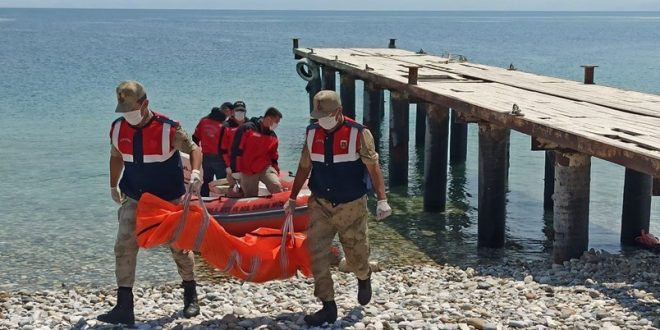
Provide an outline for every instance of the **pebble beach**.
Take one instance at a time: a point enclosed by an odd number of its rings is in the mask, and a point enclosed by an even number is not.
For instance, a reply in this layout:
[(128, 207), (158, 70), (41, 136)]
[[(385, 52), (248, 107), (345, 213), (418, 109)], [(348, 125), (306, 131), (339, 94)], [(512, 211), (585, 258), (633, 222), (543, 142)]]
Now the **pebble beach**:
[[(505, 258), (498, 264), (470, 267), (445, 264), (421, 264), (417, 266), (395, 266), (379, 265), (380, 270), (372, 274), (373, 298), (368, 306), (360, 306), (356, 301), (357, 284), (354, 275), (335, 269), (334, 274), (339, 317), (335, 324), (325, 324), (324, 329), (652, 329), (660, 326), (659, 278), (656, 270), (660, 260), (656, 254), (646, 251), (637, 251), (625, 256), (590, 250), (581, 257), (558, 265), (546, 260), (529, 261)], [(191, 319), (181, 317), (182, 291), (177, 282), (135, 289), (136, 329), (310, 329), (303, 322), (304, 315), (315, 311), (321, 306), (313, 296), (313, 280), (301, 277), (261, 284), (243, 283), (221, 276), (211, 277), (207, 276), (199, 280), (198, 292), (202, 308), (201, 315)], [(0, 329), (116, 329), (120, 327), (97, 322), (95, 317), (115, 304), (114, 288), (95, 289), (64, 286), (60, 289), (37, 291), (0, 291)]]

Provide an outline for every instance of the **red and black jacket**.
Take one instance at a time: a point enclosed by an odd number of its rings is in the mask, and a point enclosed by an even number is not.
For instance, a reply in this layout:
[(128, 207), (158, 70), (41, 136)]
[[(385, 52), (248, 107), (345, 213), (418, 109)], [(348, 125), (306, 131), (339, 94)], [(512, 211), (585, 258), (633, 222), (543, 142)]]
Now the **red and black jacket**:
[(203, 155), (220, 155), (220, 144), (224, 129), (224, 121), (212, 118), (208, 116), (201, 119), (196, 127), (196, 128), (192, 137), (194, 142), (200, 144)]
[(223, 131), (220, 137), (220, 142), (219, 140), (220, 148), (220, 153), (222, 156), (225, 164), (230, 164), (231, 160), (231, 150), (234, 137), (237, 131), (241, 124), (236, 121), (232, 116), (223, 124)]
[(240, 172), (246, 175), (254, 175), (264, 170), (269, 166), (273, 166), (278, 173), (280, 170), (278, 164), (278, 139), (276, 134), (268, 128), (263, 126), (262, 122), (262, 118), (254, 118), (238, 128), (232, 144), (231, 161), (231, 167), (233, 171)]

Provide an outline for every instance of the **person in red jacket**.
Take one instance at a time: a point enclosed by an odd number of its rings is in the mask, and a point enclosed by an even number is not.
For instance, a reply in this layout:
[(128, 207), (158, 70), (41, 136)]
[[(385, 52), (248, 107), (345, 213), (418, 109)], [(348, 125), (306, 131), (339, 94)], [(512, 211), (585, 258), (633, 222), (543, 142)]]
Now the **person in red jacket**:
[(229, 165), (231, 161), (231, 148), (234, 137), (239, 127), (246, 122), (246, 104), (242, 101), (236, 101), (229, 112), (231, 114), (227, 119), (224, 124), (225, 129), (221, 137), (220, 146), (220, 152), (225, 163), (227, 165), (226, 170), (227, 179), (231, 186), (234, 186), (236, 183), (233, 177), (231, 168)]
[(231, 165), (231, 171), (240, 173), (238, 176), (244, 197), (251, 197), (258, 196), (258, 187), (259, 181), (264, 182), (269, 192), (272, 193), (282, 192), (282, 187), (279, 180), (278, 151), (278, 138), (274, 131), (278, 125), (282, 117), (282, 113), (274, 107), (269, 107), (262, 118), (255, 118), (240, 127), (237, 131), (232, 144)]
[(226, 177), (226, 166), (220, 152), (220, 138), (223, 134), (226, 116), (220, 108), (214, 107), (211, 112), (200, 120), (192, 136), (193, 140), (196, 144), (201, 146), (203, 157), (202, 167), (203, 169), (203, 184), (200, 192), (202, 196), (209, 196), (209, 183), (214, 180), (214, 175), (217, 180)]

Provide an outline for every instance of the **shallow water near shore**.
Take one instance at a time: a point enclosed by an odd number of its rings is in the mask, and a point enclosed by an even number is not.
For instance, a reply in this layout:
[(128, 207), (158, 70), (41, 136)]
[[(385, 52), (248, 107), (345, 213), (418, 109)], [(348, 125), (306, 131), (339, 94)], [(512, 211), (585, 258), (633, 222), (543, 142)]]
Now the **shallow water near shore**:
[[(109, 125), (114, 118), (115, 86), (120, 80), (135, 79), (145, 83), (153, 108), (181, 121), (184, 128), (191, 132), (199, 118), (224, 101), (244, 99), (250, 115), (258, 115), (271, 105), (281, 109), (285, 116), (278, 130), (282, 169), (296, 169), (308, 113), (305, 84), (295, 73), (290, 38), (299, 36), (303, 47), (386, 47), (389, 38), (397, 38), (399, 48), (440, 54), (446, 51), (466, 55), (471, 62), (507, 67), (511, 63), (521, 70), (578, 80), (582, 78), (581, 64), (598, 64), (596, 83), (660, 94), (660, 13), (403, 12), (281, 12), (141, 10), (42, 10), (0, 9), (0, 43), (9, 46), (0, 51), (0, 64), (2, 68), (0, 114), (0, 172), (3, 178), (0, 188), (0, 290), (32, 290), (65, 286), (113, 286), (114, 258), (112, 252), (116, 228), (116, 209), (108, 191)], [(389, 189), (395, 216), (384, 222), (371, 221), (370, 232), (373, 258), (385, 264), (404, 265), (424, 263), (475, 264), (497, 263), (509, 257), (547, 259), (549, 216), (542, 211), (543, 153), (529, 151), (529, 137), (513, 132), (511, 139), (511, 161), (507, 213), (507, 248), (480, 252), (476, 247), (477, 167), (477, 131), (470, 127), (466, 165), (450, 168), (448, 211), (444, 214), (422, 213), (421, 185), (422, 149), (415, 147), (411, 137), (409, 186)], [(592, 164), (590, 247), (620, 253), (619, 234), (624, 168), (595, 159)], [(141, 251), (138, 263), (138, 285), (177, 281), (176, 270), (167, 250)], [(384, 120), (380, 145), (382, 163), (387, 174), (388, 120)], [(654, 199), (652, 218), (657, 219), (660, 207)], [(355, 99), (361, 100), (361, 82)], [(356, 116), (361, 120), (361, 101)], [(411, 134), (415, 116), (411, 111)]]

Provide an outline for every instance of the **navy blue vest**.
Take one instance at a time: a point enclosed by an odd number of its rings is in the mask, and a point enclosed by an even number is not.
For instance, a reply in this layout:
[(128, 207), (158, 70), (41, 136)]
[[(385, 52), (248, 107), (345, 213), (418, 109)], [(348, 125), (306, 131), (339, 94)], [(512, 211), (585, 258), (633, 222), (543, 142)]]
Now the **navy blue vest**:
[(166, 123), (176, 128), (178, 123), (167, 118), (158, 116), (154, 116), (150, 123), (143, 127), (139, 128), (128, 125), (123, 125), (122, 130), (127, 128), (135, 130), (133, 137), (133, 161), (124, 161), (124, 169), (119, 186), (122, 192), (132, 199), (139, 200), (142, 194), (146, 192), (153, 194), (165, 200), (173, 200), (182, 196), (185, 192), (183, 169), (179, 151), (175, 151), (172, 156), (163, 161), (153, 162), (144, 162), (144, 150), (143, 131), (149, 129), (163, 129), (161, 124)]
[[(329, 133), (316, 124), (308, 125), (308, 138), (312, 138), (311, 143), (318, 153), (323, 150), (323, 161), (312, 155), (312, 170), (309, 181), (309, 187), (315, 196), (326, 199), (335, 204), (350, 202), (364, 196), (368, 191), (371, 184), (366, 167), (358, 155), (355, 160), (335, 162), (335, 151), (340, 144), (351, 143), (349, 136), (350, 128), (357, 128), (360, 135), (364, 127), (353, 121), (345, 120), (343, 126)], [(313, 137), (309, 132), (315, 129)], [(310, 149), (310, 155), (315, 153)], [(305, 148), (310, 148), (309, 143)]]

